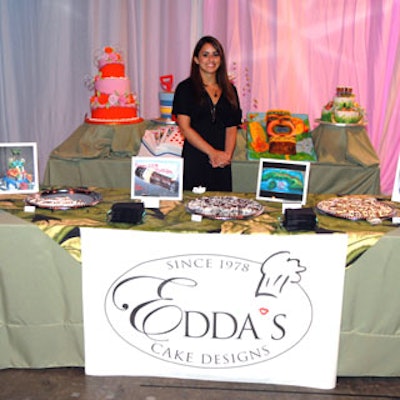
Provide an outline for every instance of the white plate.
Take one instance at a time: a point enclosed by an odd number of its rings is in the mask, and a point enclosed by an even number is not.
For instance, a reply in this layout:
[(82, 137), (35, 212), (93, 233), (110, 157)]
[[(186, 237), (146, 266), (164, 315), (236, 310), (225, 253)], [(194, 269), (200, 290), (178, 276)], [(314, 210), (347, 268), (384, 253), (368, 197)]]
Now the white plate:
[(326, 121), (320, 119), (316, 119), (315, 121), (323, 125), (328, 125), (332, 126), (345, 127), (361, 126), (365, 126), (367, 125), (366, 121), (363, 120), (357, 123), (337, 123)]
[(174, 121), (170, 119), (160, 118), (156, 118), (158, 119), (152, 119), (152, 122), (154, 122), (158, 124), (169, 125), (176, 125), (178, 124)]

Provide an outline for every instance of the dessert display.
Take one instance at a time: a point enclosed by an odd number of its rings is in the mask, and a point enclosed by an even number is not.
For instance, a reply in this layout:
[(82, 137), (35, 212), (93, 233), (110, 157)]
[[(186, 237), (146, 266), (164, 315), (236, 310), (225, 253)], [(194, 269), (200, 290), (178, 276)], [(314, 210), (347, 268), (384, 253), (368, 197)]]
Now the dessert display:
[(292, 120), (291, 114), (289, 111), (281, 110), (272, 110), (267, 112), (267, 117), (266, 126), (269, 139), (269, 149), (270, 153), (275, 154), (293, 155), (296, 154), (296, 141), (295, 137), (296, 133), (296, 129)]
[(174, 98), (173, 83), (173, 75), (165, 75), (160, 77), (160, 81), (162, 90), (159, 94), (159, 99), (160, 117), (159, 121), (161, 121), (165, 123), (169, 123), (173, 124), (175, 123), (174, 119), (172, 115), (173, 102)]
[(161, 118), (167, 121), (172, 121), (172, 109), (174, 96), (174, 92), (160, 92), (159, 95), (159, 100), (160, 112)]
[(388, 204), (373, 197), (357, 195), (347, 195), (349, 196), (337, 197), (321, 201), (317, 205), (317, 209), (322, 212), (336, 217), (352, 220), (366, 220), (368, 221), (376, 219), (389, 218), (395, 214), (396, 210)]
[(183, 149), (184, 137), (178, 126), (171, 126), (165, 127), (166, 126), (151, 130), (146, 130), (142, 138), (138, 156), (152, 156), (175, 157), (180, 157)]
[(308, 116), (304, 114), (293, 114), (287, 110), (276, 109), (261, 113), (249, 113), (247, 117), (247, 141), (248, 159), (272, 158), (311, 161), (315, 161), (316, 157), (310, 131)]
[(190, 213), (200, 215), (212, 219), (221, 219), (225, 220), (232, 219), (244, 219), (257, 216), (263, 214), (264, 208), (261, 204), (254, 200), (241, 198), (234, 196), (204, 196), (199, 198), (189, 201), (187, 205), (187, 209)]
[(28, 196), (24, 201), (28, 204), (40, 208), (58, 210), (65, 210), (93, 206), (97, 204), (101, 201), (101, 195), (95, 192), (83, 189), (56, 189), (52, 190), (48, 190)]
[(336, 88), (336, 94), (331, 101), (328, 102), (323, 108), (321, 114), (321, 121), (332, 123), (355, 124), (363, 123), (364, 111), (355, 100), (355, 96), (351, 87), (346, 87), (340, 86)]
[(91, 118), (86, 118), (87, 122), (100, 123), (132, 123), (142, 121), (138, 116), (137, 101), (136, 96), (130, 89), (130, 80), (125, 74), (125, 64), (122, 53), (114, 47), (107, 46), (95, 55), (95, 64), (98, 69), (98, 72), (93, 79), (89, 79), (86, 83), (90, 90), (94, 90), (94, 94), (90, 99)]

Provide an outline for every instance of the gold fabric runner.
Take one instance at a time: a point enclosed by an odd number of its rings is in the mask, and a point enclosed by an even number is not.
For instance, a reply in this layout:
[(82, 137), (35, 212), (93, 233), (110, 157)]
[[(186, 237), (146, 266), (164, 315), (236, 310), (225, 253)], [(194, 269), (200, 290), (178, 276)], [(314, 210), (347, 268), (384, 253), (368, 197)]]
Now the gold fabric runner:
[[(0, 196), (0, 208), (24, 220), (31, 221), (75, 258), (79, 262), (81, 253), (79, 227), (92, 227), (122, 229), (130, 229), (150, 231), (211, 233), (232, 234), (296, 234), (305, 232), (287, 232), (282, 225), (281, 203), (259, 201), (264, 205), (265, 212), (260, 216), (245, 220), (231, 220), (223, 221), (204, 218), (199, 222), (192, 221), (190, 213), (186, 209), (186, 203), (199, 196), (189, 192), (184, 192), (184, 201), (161, 201), (159, 212), (147, 208), (142, 224), (107, 223), (107, 213), (115, 202), (130, 202), (130, 191), (125, 189), (106, 189), (90, 188), (102, 195), (103, 200), (95, 206), (69, 210), (50, 210), (36, 208), (35, 213), (24, 212), (24, 201), (27, 195), (6, 195)], [(372, 246), (386, 233), (396, 228), (389, 220), (384, 220), (381, 224), (372, 225), (364, 221), (350, 221), (321, 214), (317, 210), (318, 227), (319, 231), (336, 232), (344, 232), (348, 234), (348, 252), (347, 265), (351, 265), (356, 259)], [(333, 195), (309, 195), (307, 207), (315, 207), (318, 202)], [(254, 198), (254, 194), (231, 193), (243, 198)], [(210, 192), (206, 195), (226, 195), (226, 193)], [(391, 204), (396, 207), (400, 210), (400, 205)]]

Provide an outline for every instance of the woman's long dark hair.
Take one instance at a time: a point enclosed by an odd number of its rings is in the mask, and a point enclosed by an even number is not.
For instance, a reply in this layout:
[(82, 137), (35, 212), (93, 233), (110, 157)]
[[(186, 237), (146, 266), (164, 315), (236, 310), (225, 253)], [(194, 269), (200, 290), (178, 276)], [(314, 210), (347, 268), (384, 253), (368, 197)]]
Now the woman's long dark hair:
[(190, 77), (194, 83), (197, 97), (200, 102), (205, 91), (204, 86), (201, 78), (199, 66), (195, 61), (195, 57), (199, 57), (200, 49), (207, 43), (213, 46), (220, 56), (220, 66), (217, 71), (216, 78), (217, 83), (221, 88), (223, 93), (233, 107), (237, 109), (238, 105), (236, 94), (233, 88), (232, 84), (229, 80), (227, 70), (225, 55), (222, 45), (217, 39), (211, 36), (203, 36), (197, 43), (193, 52)]

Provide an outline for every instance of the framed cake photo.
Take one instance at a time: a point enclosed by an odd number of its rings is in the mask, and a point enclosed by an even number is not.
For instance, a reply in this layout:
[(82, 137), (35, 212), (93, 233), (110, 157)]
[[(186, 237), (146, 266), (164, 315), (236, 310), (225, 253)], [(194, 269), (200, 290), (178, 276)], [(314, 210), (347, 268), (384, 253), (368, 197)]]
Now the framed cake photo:
[(5, 194), (14, 194), (35, 193), (39, 191), (39, 180), (38, 167), (37, 144), (34, 142), (10, 142), (8, 143), (0, 143), (0, 195)]
[(295, 161), (271, 159), (262, 158), (259, 162), (259, 166), (256, 193), (256, 198), (262, 200), (301, 205), (305, 205), (307, 200), (310, 166), (310, 162), (304, 161)]
[(395, 176), (394, 183), (393, 187), (391, 200), (395, 202), (400, 202), (400, 155), (397, 162), (397, 164)]
[[(161, 200), (182, 200), (183, 196), (183, 158), (159, 157), (137, 157), (132, 157), (131, 174), (131, 199), (141, 199), (147, 208), (158, 208), (157, 203)], [(149, 206), (153, 203), (154, 207)]]

